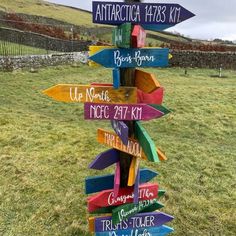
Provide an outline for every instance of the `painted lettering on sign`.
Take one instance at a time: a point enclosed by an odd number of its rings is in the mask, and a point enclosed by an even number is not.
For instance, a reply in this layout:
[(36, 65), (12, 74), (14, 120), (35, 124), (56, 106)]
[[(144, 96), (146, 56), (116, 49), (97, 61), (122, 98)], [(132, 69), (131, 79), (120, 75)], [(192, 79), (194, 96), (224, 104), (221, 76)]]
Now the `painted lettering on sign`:
[(129, 22), (139, 24), (163, 24), (174, 25), (179, 23), (194, 16), (195, 15), (178, 4), (166, 4), (152, 3), (154, 4), (148, 3), (138, 3), (134, 4), (115, 2), (103, 2), (93, 1), (93, 23), (110, 24), (119, 25), (123, 23)]
[(64, 84), (59, 84), (43, 91), (47, 95), (58, 101), (69, 102), (80, 102), (107, 103), (115, 103), (113, 102), (120, 103), (126, 102), (137, 103), (137, 88), (131, 87), (124, 87), (117, 89), (112, 88), (114, 87), (108, 86), (103, 86), (95, 85), (97, 86), (86, 85)]
[(111, 68), (121, 68), (142, 67), (164, 67), (168, 66), (168, 61), (169, 49), (165, 48), (131, 48), (127, 49), (125, 48), (122, 48), (118, 49), (105, 49), (98, 52), (89, 57), (89, 59), (104, 66), (104, 67)]
[(158, 118), (164, 115), (164, 113), (148, 105), (144, 104), (137, 104), (133, 105), (126, 104), (128, 105), (118, 104), (101, 104), (85, 103), (84, 108), (84, 118), (87, 119), (95, 119), (116, 120), (148, 120), (156, 118)]

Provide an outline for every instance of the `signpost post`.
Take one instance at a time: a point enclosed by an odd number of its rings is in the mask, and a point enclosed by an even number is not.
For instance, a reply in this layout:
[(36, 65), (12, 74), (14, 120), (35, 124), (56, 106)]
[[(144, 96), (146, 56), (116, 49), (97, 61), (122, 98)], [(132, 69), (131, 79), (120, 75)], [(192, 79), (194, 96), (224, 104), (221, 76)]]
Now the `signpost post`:
[(108, 216), (94, 217), (89, 217), (89, 230), (98, 236), (143, 235), (147, 236), (166, 235), (174, 230), (164, 224), (172, 220), (173, 216), (155, 210), (165, 207), (159, 200), (164, 194), (165, 190), (159, 190), (158, 184), (146, 183), (158, 174), (150, 170), (140, 169), (140, 161), (145, 160), (157, 163), (167, 159), (163, 151), (157, 148), (141, 122), (161, 117), (171, 112), (162, 105), (164, 90), (156, 79), (154, 75), (141, 70), (135, 69), (135, 67), (166, 67), (171, 56), (168, 48), (145, 48), (146, 30), (162, 30), (173, 26), (194, 16), (194, 14), (177, 4), (143, 3), (138, 0), (124, 0), (124, 2), (111, 2), (93, 1), (93, 22), (100, 24), (116, 25), (113, 31), (113, 46), (102, 47), (96, 46), (90, 46), (90, 61), (89, 65), (94, 66), (100, 65), (112, 69), (113, 84), (100, 84), (96, 82), (89, 85), (67, 84), (59, 84), (44, 91), (44, 93), (55, 100), (65, 102), (84, 103), (84, 118), (91, 120), (110, 120), (114, 132), (98, 129), (97, 136), (97, 141), (112, 148), (105, 151), (96, 156), (94, 160), (89, 164), (89, 169), (102, 170), (115, 164), (115, 174), (87, 177), (85, 183), (85, 194), (95, 194), (87, 198), (88, 210), (91, 214), (99, 214), (112, 213)]

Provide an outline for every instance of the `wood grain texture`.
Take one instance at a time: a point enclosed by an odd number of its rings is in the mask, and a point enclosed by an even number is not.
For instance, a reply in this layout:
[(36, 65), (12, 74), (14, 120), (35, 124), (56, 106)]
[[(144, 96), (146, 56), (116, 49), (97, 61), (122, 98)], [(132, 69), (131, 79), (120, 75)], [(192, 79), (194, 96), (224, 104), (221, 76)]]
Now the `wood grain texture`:
[[(134, 197), (133, 188), (131, 187), (127, 187), (125, 188), (120, 188), (119, 193), (117, 197), (114, 196), (114, 190), (105, 190), (93, 196), (87, 198), (88, 206), (88, 212), (92, 212), (102, 207), (116, 206), (124, 204), (133, 202)], [(139, 186), (139, 200), (148, 200), (156, 198), (158, 194), (158, 185), (156, 184), (151, 184), (147, 183)]]
[(135, 72), (135, 86), (142, 91), (146, 93), (150, 93), (154, 91), (161, 86), (153, 74), (136, 69)]
[(112, 88), (114, 87), (102, 86), (81, 85), (71, 84), (59, 84), (43, 91), (43, 93), (51, 97), (55, 100), (65, 102), (86, 103), (84, 102), (101, 103), (109, 104), (116, 103), (137, 103), (137, 89), (133, 87), (124, 87), (117, 89)]

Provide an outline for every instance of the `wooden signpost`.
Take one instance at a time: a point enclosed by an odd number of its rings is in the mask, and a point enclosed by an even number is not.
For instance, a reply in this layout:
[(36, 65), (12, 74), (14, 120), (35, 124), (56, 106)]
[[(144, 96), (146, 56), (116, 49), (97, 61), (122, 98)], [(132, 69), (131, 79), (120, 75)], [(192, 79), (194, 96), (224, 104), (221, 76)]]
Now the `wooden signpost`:
[[(105, 190), (94, 196), (89, 197), (88, 200), (88, 212), (92, 212), (101, 207), (112, 206), (116, 206), (127, 203), (131, 203), (132, 202), (134, 198), (133, 189), (132, 187), (128, 187), (124, 188), (120, 188), (118, 195), (118, 196), (115, 197), (114, 189), (110, 190)], [(158, 185), (156, 184), (143, 184), (139, 186), (139, 200), (147, 200), (156, 198), (158, 193)]]
[(129, 219), (123, 221), (119, 224), (114, 225), (112, 222), (112, 217), (108, 216), (93, 218), (90, 219), (90, 227), (91, 231), (100, 232), (109, 232), (114, 230), (134, 229), (145, 228), (149, 229), (151, 227), (157, 227), (162, 225), (174, 219), (173, 218), (173, 217), (167, 214), (160, 212), (154, 212), (150, 213), (141, 213), (134, 215), (136, 216), (129, 217)]
[[(104, 190), (113, 189), (114, 187), (114, 174), (110, 174), (110, 175), (99, 176), (87, 177), (85, 181), (85, 193), (88, 194), (94, 193), (97, 192)], [(140, 184), (148, 182), (158, 175), (158, 173), (148, 169), (141, 169), (140, 172)]]
[(118, 25), (129, 22), (134, 24), (138, 24), (143, 26), (146, 30), (149, 29), (148, 26), (158, 28), (158, 25), (163, 25), (163, 28), (160, 29), (163, 30), (165, 26), (170, 27), (182, 22), (194, 16), (195, 15), (178, 4), (143, 3), (136, 3), (134, 4), (130, 3), (93, 1), (93, 23), (103, 24)]
[(169, 49), (165, 48), (147, 48), (137, 49), (133, 48), (127, 49), (120, 48), (117, 48), (113, 49), (104, 49), (100, 51), (89, 57), (89, 59), (105, 67), (110, 68), (123, 68), (144, 67), (164, 67), (168, 66)]
[(117, 230), (101, 232), (97, 232), (96, 231), (95, 236), (127, 236), (125, 235), (132, 236), (164, 236), (174, 231), (174, 229), (170, 227), (165, 225), (160, 225), (162, 226), (154, 227), (153, 227), (133, 229)]
[(148, 169), (140, 169), (140, 163), (142, 159), (156, 163), (167, 159), (165, 155), (155, 144), (140, 122), (162, 117), (171, 111), (161, 105), (163, 101), (164, 89), (158, 82), (153, 74), (134, 68), (137, 67), (166, 67), (171, 57), (167, 48), (159, 48), (145, 47), (146, 35), (145, 30), (163, 30), (191, 18), (195, 15), (178, 4), (148, 3), (142, 3), (138, 0), (124, 0), (124, 2), (112, 2), (93, 1), (93, 22), (100, 24), (116, 25), (113, 31), (113, 46), (89, 46), (89, 65), (112, 68), (112, 74), (113, 84), (95, 82), (89, 85), (71, 84), (59, 84), (42, 92), (57, 101), (65, 102), (84, 103), (84, 118), (91, 120), (110, 120), (114, 132), (98, 129), (97, 141), (112, 148), (105, 151), (96, 156), (94, 160), (89, 164), (89, 169), (102, 170), (115, 164), (115, 170), (114, 174), (99, 176), (87, 177), (85, 183), (85, 194), (97, 193), (87, 198), (88, 210), (90, 214), (111, 214), (100, 217), (89, 217), (89, 230), (98, 236), (163, 236), (174, 231), (171, 227), (163, 225), (174, 218), (156, 210), (165, 206), (159, 202), (160, 197), (166, 192), (158, 189), (158, 184), (146, 183), (158, 174)]
[(116, 103), (137, 103), (137, 89), (133, 87), (122, 87), (118, 89), (114, 89), (113, 87), (103, 86), (80, 85), (70, 84), (59, 84), (44, 91), (43, 93), (54, 99), (58, 101), (67, 102), (86, 103), (84, 102), (101, 103), (109, 104)]
[(164, 113), (158, 110), (153, 107), (146, 104), (107, 104), (99, 103), (101, 104), (95, 103), (85, 103), (84, 106), (84, 119), (95, 120), (142, 120), (147, 121), (156, 118), (163, 117)]

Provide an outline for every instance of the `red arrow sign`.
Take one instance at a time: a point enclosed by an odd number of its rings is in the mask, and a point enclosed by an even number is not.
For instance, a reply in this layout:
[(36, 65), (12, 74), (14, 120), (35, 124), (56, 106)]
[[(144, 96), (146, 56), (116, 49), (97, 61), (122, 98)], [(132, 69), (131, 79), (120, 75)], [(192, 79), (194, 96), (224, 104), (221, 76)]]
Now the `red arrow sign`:
[(145, 46), (146, 34), (145, 30), (139, 25), (135, 25), (132, 33), (132, 46), (135, 48), (141, 48)]
[(156, 104), (161, 105), (163, 100), (164, 93), (164, 89), (165, 88), (161, 87), (160, 88), (149, 94), (150, 93), (145, 93), (140, 90), (138, 90), (138, 101), (139, 103)]
[[(121, 188), (116, 198), (115, 195), (114, 190), (106, 190), (99, 193), (94, 196), (88, 198), (88, 212), (92, 212), (101, 207), (117, 206), (122, 204), (129, 203), (133, 202), (134, 196), (133, 189), (132, 187), (129, 187), (125, 188)], [(149, 184), (144, 184), (139, 186), (139, 200), (148, 200), (156, 198), (158, 193), (158, 185), (156, 184), (151, 184), (147, 183)]]

